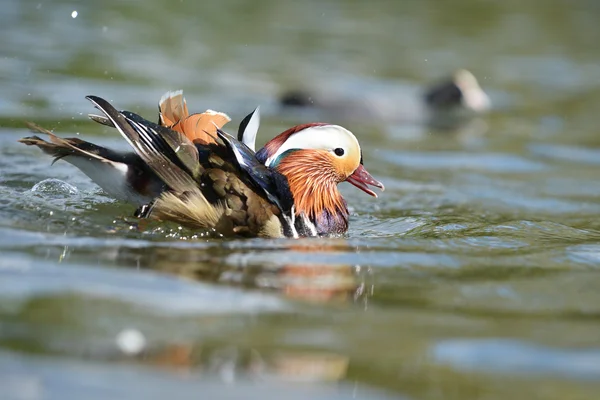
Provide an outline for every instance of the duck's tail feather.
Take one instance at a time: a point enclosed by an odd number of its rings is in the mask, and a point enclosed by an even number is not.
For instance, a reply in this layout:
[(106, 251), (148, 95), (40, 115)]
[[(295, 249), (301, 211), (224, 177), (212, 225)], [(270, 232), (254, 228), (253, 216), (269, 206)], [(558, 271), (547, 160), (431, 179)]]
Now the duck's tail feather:
[(53, 157), (52, 164), (61, 159), (69, 155), (75, 154), (77, 150), (74, 150), (68, 146), (59, 145), (54, 143), (48, 142), (44, 140), (39, 137), (34, 135), (29, 137), (22, 138), (18, 140), (19, 142), (29, 146), (36, 146), (40, 149), (45, 153)]
[(37, 147), (54, 158), (52, 164), (61, 159), (77, 167), (104, 190), (109, 195), (119, 200), (140, 204), (148, 201), (162, 192), (164, 185), (148, 170), (149, 174), (139, 178), (138, 168), (141, 161), (134, 153), (127, 154), (119, 153), (103, 147), (75, 138), (61, 138), (41, 127), (32, 123), (26, 123), (31, 130), (48, 136), (49, 142), (37, 136), (24, 137), (18, 141), (24, 144)]
[(41, 133), (49, 136), (50, 142), (44, 140), (37, 136), (26, 137), (18, 140), (23, 144), (36, 146), (46, 153), (54, 157), (53, 163), (64, 157), (71, 155), (86, 157), (105, 163), (115, 163), (97, 153), (108, 150), (88, 142), (75, 138), (60, 138), (48, 130), (31, 122), (25, 122), (29, 129), (35, 132)]

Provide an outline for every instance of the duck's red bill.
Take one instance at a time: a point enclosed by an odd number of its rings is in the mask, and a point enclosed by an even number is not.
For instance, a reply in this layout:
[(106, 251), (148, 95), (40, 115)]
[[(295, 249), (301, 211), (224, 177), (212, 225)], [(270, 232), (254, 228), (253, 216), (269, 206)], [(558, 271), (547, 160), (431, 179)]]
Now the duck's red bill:
[(347, 178), (347, 181), (371, 196), (377, 197), (377, 194), (369, 188), (369, 185), (380, 188), (383, 192), (385, 186), (380, 182), (374, 179), (367, 171), (362, 164), (354, 171), (354, 173)]

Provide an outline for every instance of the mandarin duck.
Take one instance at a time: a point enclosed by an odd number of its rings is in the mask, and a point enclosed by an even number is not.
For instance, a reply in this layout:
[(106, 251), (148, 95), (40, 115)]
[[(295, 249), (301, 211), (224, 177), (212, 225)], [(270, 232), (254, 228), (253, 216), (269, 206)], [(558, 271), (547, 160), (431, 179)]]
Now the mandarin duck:
[(190, 115), (182, 92), (169, 92), (160, 100), (158, 125), (130, 111), (119, 111), (104, 99), (94, 96), (85, 97), (104, 115), (90, 115), (91, 119), (104, 125), (116, 128), (132, 148), (134, 152), (119, 152), (75, 138), (60, 138), (42, 127), (29, 123), (29, 129), (49, 136), (49, 142), (35, 136), (23, 138), (20, 142), (38, 147), (57, 161), (62, 159), (76, 166), (112, 197), (138, 205), (137, 217), (174, 221), (188, 227), (215, 233), (222, 236), (301, 237), (341, 234), (347, 232), (349, 215), (346, 203), (337, 188), (338, 183), (347, 181), (370, 195), (378, 197), (368, 186), (384, 189), (383, 184), (373, 178), (364, 167), (359, 142), (351, 132), (340, 126), (322, 123), (310, 123), (296, 126), (281, 133), (255, 153), (254, 148), (259, 122), (259, 109), (248, 115), (240, 124), (237, 139), (221, 129), (230, 119), (226, 114), (210, 110)]

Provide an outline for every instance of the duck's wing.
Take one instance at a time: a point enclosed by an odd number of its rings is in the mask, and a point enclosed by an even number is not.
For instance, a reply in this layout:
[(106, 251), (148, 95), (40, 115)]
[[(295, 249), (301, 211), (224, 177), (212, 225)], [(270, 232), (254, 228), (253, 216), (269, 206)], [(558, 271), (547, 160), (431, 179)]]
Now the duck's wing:
[[(158, 105), (159, 111), (158, 124), (170, 128), (178, 124), (190, 116), (182, 90), (178, 90), (176, 91), (169, 91), (164, 94), (160, 100)], [(115, 127), (111, 120), (104, 115), (88, 114), (88, 117), (98, 123), (111, 127)]]
[(234, 156), (239, 167), (244, 171), (251, 182), (261, 188), (269, 200), (276, 205), (286, 214), (290, 213), (293, 206), (293, 200), (287, 179), (275, 169), (268, 168), (262, 163), (258, 161), (253, 150), (251, 150), (248, 146), (222, 130), (218, 128), (217, 132), (218, 136), (223, 142), (229, 151)]
[[(284, 232), (280, 218), (282, 212), (279, 205), (271, 200), (278, 195), (266, 191), (266, 186), (260, 184), (261, 180), (242, 167), (234, 151), (219, 136), (215, 136), (209, 144), (194, 143), (184, 134), (148, 121), (131, 112), (119, 112), (107, 102), (99, 97), (87, 96), (99, 108), (129, 143), (141, 158), (164, 182), (171, 190), (157, 198), (145, 211), (144, 215), (162, 219), (173, 220), (192, 227), (214, 230), (223, 235), (269, 236), (273, 237), (282, 236)], [(268, 175), (269, 171), (262, 171)]]
[(296, 237), (317, 236), (318, 233), (313, 223), (306, 218), (296, 218), (295, 213), (293, 196), (291, 192), (287, 178), (274, 169), (267, 167), (257, 159), (254, 151), (249, 148), (246, 144), (237, 140), (232, 136), (218, 128), (217, 132), (220, 138), (235, 157), (238, 165), (247, 175), (254, 185), (260, 187), (271, 203), (276, 204), (281, 213), (280, 218), (284, 235), (290, 237)]
[[(195, 186), (194, 176), (198, 174), (198, 153), (194, 145), (182, 134), (152, 123), (133, 113), (125, 111), (118, 111), (104, 99), (94, 96), (86, 96), (98, 109), (102, 111), (112, 124), (121, 134), (132, 147), (138, 156), (173, 190), (182, 191)], [(172, 143), (178, 143), (178, 147), (171, 146)]]

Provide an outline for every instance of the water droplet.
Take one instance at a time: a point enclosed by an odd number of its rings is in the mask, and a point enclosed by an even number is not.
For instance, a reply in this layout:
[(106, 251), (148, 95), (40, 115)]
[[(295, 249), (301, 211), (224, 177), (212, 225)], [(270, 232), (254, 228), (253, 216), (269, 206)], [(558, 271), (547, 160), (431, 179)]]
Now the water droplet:
[(50, 178), (39, 182), (32, 187), (31, 192), (36, 193), (59, 194), (78, 194), (78, 188), (58, 179)]
[(143, 351), (146, 346), (146, 339), (144, 336), (139, 330), (130, 328), (122, 331), (117, 335), (116, 340), (117, 345), (121, 351), (127, 354), (131, 355), (138, 354)]

